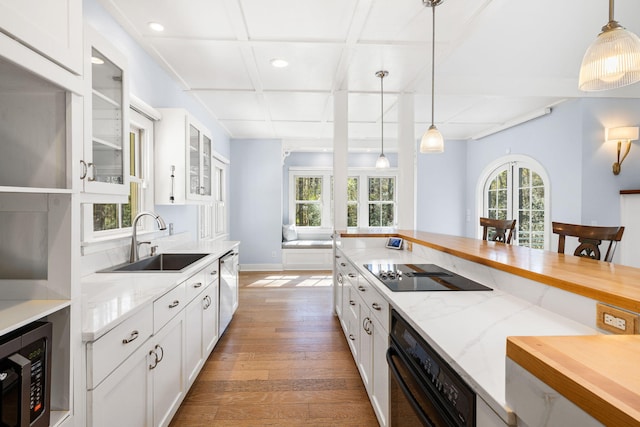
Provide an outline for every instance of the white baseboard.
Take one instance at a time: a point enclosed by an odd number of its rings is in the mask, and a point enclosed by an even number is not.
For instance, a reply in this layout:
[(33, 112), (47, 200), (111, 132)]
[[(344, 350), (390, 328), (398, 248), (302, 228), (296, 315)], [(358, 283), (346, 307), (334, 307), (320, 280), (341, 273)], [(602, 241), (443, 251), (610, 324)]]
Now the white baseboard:
[(239, 265), (239, 271), (283, 271), (283, 264), (243, 264)]

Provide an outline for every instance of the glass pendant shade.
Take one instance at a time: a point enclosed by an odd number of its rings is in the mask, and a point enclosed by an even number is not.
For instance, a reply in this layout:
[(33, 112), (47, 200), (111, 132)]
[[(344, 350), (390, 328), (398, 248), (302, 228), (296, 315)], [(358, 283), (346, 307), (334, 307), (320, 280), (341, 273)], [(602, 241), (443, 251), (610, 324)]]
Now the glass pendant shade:
[(613, 21), (603, 28), (603, 32), (599, 34), (596, 40), (587, 50), (583, 59), (579, 77), (579, 89), (585, 91), (598, 91), (618, 88), (632, 84), (640, 81), (640, 37), (620, 26), (617, 22)]
[(389, 168), (390, 166), (389, 160), (386, 157), (383, 153), (381, 153), (376, 162), (376, 168)]
[(436, 153), (444, 151), (444, 140), (442, 135), (435, 125), (431, 125), (427, 131), (423, 134), (420, 145), (420, 153)]

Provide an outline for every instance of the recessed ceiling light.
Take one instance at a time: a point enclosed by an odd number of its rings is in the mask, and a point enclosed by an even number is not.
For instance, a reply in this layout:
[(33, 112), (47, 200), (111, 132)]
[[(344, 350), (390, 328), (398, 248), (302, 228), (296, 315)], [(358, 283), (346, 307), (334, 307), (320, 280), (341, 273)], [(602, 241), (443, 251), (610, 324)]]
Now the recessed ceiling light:
[(157, 22), (149, 22), (148, 24), (149, 28), (157, 32), (161, 32), (164, 31), (164, 26), (161, 24)]
[(93, 64), (100, 65), (104, 64), (104, 60), (98, 57), (94, 56), (92, 56), (91, 59), (91, 63)]
[(288, 66), (289, 65), (288, 61), (285, 60), (280, 58), (275, 58), (270, 61), (270, 62), (273, 67), (278, 68), (284, 68)]

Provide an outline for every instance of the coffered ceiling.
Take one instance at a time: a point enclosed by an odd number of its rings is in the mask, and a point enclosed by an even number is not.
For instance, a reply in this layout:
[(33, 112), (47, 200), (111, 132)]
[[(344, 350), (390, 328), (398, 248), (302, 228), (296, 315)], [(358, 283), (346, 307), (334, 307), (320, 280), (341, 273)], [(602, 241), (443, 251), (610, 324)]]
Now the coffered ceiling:
[[(397, 132), (399, 94), (406, 93), (414, 95), (416, 138), (429, 127), (431, 114), (431, 9), (416, 0), (101, 0), (102, 4), (141, 45), (187, 90), (200, 100), (232, 138), (281, 138), (288, 149), (308, 150), (331, 146), (333, 131), (333, 93), (338, 90), (348, 90), (350, 148), (377, 150), (380, 138), (380, 82), (374, 73), (382, 69), (390, 71), (385, 81), (384, 112), (385, 137), (392, 149)], [(436, 8), (436, 51), (435, 122), (447, 140), (470, 139), (512, 123), (571, 98), (587, 96), (640, 97), (640, 84), (604, 93), (584, 93), (577, 90), (578, 73), (583, 54), (608, 19), (608, 0), (447, 0)], [(628, 29), (640, 35), (640, 0), (617, 0), (615, 18)], [(287, 68), (274, 68), (270, 61), (278, 57), (289, 62)], [(160, 22), (166, 29), (159, 34), (148, 27), (149, 22)]]

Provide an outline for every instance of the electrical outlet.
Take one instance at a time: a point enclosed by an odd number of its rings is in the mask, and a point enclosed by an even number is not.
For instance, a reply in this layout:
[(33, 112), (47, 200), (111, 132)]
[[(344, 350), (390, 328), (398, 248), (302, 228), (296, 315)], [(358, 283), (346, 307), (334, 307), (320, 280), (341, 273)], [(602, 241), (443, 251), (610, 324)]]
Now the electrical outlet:
[(618, 334), (638, 334), (639, 317), (637, 314), (629, 312), (610, 306), (598, 302), (597, 307), (597, 326), (604, 330)]
[(605, 324), (614, 327), (623, 331), (627, 330), (626, 329), (626, 322), (624, 319), (616, 317), (608, 313), (604, 313), (604, 317), (603, 319)]

